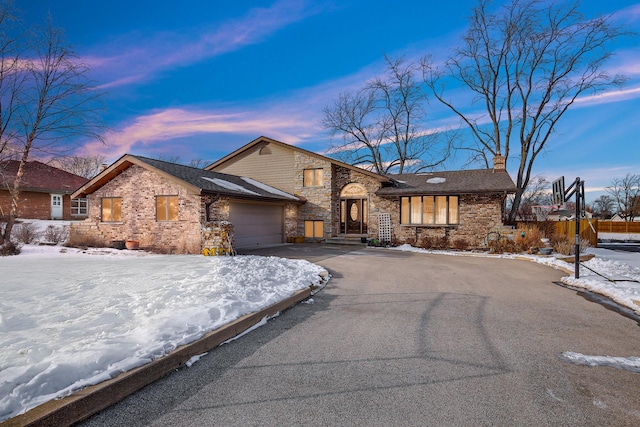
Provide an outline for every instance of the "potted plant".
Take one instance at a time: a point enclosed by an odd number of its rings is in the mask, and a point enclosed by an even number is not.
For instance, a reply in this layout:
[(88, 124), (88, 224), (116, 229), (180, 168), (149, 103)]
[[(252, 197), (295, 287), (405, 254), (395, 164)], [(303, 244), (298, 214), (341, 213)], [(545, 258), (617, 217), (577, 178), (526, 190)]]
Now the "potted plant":
[(125, 243), (125, 247), (129, 250), (135, 250), (139, 249), (139, 242), (138, 240), (128, 239)]

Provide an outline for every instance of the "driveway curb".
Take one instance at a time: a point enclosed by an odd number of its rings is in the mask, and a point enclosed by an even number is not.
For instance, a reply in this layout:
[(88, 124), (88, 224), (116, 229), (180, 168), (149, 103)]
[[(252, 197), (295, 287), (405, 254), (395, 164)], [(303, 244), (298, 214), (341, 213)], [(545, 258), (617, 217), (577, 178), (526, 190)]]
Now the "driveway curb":
[(180, 368), (192, 357), (209, 351), (224, 342), (240, 334), (259, 322), (265, 317), (272, 316), (293, 306), (299, 302), (311, 296), (311, 287), (297, 292), (290, 297), (260, 311), (248, 314), (216, 330), (210, 332), (197, 341), (180, 347), (163, 357), (147, 364), (123, 373), (114, 378), (78, 391), (72, 395), (64, 398), (50, 401), (36, 407), (22, 414), (0, 423), (0, 427), (35, 426), (69, 426), (85, 419), (97, 413), (123, 399), (134, 392), (159, 379), (171, 371)]

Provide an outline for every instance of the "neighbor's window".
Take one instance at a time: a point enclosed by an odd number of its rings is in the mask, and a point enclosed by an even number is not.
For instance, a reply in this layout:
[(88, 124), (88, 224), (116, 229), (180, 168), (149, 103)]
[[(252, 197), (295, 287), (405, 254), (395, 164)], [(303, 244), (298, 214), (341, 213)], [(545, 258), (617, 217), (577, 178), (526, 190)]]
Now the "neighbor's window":
[(122, 220), (121, 215), (122, 197), (109, 197), (107, 198), (102, 198), (101, 219), (104, 222), (117, 222)]
[(317, 187), (323, 185), (323, 169), (305, 169), (303, 179), (303, 187)]
[(458, 196), (413, 196), (411, 197), (401, 197), (401, 224), (412, 225), (436, 225), (459, 224), (459, 203)]
[(88, 199), (84, 198), (77, 198), (71, 200), (71, 216), (88, 216)]
[(156, 196), (156, 210), (157, 214), (156, 217), (157, 221), (178, 221), (178, 196)]
[(324, 221), (319, 221), (308, 220), (304, 221), (305, 231), (305, 238), (322, 238), (324, 235), (323, 227), (324, 229)]

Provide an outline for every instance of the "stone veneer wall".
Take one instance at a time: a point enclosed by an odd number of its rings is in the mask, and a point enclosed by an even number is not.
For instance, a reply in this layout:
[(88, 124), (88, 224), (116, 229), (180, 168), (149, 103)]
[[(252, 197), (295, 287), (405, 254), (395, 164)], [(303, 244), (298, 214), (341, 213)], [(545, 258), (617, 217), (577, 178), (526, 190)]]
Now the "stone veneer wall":
[(488, 232), (502, 225), (502, 207), (504, 200), (504, 196), (500, 194), (469, 194), (460, 196), (459, 205), (460, 224), (449, 226), (400, 226), (400, 207), (398, 201), (389, 199), (380, 199), (380, 209), (391, 213), (392, 233), (392, 241), (399, 244), (408, 243), (414, 243), (424, 236), (435, 237), (448, 236), (449, 241), (453, 242), (457, 239), (465, 239), (470, 247), (481, 247)]
[[(298, 207), (295, 235), (304, 235), (304, 221), (309, 220), (324, 221), (324, 238), (333, 235), (331, 210), (332, 196), (332, 178), (331, 163), (327, 161), (296, 151), (294, 157), (295, 164), (294, 193), (304, 197), (308, 202)], [(316, 187), (304, 187), (303, 183), (304, 169), (319, 169), (323, 169), (323, 185)]]
[[(109, 246), (113, 240), (138, 240), (141, 248), (162, 252), (181, 253), (199, 253), (201, 249), (201, 223), (204, 219), (203, 199), (198, 195), (189, 194), (185, 188), (137, 165), (132, 165), (121, 174), (89, 196), (89, 218), (71, 227), (70, 236), (72, 241), (90, 240)], [(178, 221), (156, 221), (156, 203), (154, 198), (158, 195), (179, 195)], [(122, 197), (122, 222), (101, 222), (101, 201), (102, 197)]]
[(367, 226), (368, 236), (373, 237), (378, 237), (378, 212), (390, 212), (381, 205), (380, 200), (374, 193), (381, 187), (381, 183), (377, 179), (357, 172), (357, 171), (336, 165), (334, 167), (332, 180), (333, 186), (332, 190), (331, 211), (331, 222), (334, 235), (338, 234), (340, 227), (340, 192), (347, 184), (354, 183), (360, 184), (366, 189), (368, 194)]

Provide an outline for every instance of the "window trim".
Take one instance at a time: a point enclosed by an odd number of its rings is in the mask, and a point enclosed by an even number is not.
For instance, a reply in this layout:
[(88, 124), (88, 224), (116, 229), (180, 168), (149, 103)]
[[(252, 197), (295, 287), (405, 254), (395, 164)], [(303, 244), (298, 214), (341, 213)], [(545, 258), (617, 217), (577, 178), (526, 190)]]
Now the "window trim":
[[(88, 216), (89, 211), (89, 207), (88, 198), (79, 198), (71, 199), (70, 204), (71, 216)], [(77, 205), (78, 206), (74, 206), (74, 204)], [(84, 213), (82, 212), (84, 209)]]
[[(122, 222), (122, 197), (118, 196), (112, 197), (101, 197), (101, 209), (100, 216), (101, 222), (111, 223), (115, 223)], [(118, 218), (116, 219), (105, 219), (104, 216), (105, 207), (104, 206), (105, 200), (109, 200), (110, 202), (109, 210), (111, 218), (113, 218), (114, 214), (113, 209), (113, 200), (120, 200), (119, 207)]]
[[(155, 218), (157, 222), (175, 222), (179, 220), (179, 199), (178, 195), (155, 195), (156, 205), (156, 214)], [(159, 219), (159, 207), (158, 203), (161, 198), (165, 200), (165, 219)], [(175, 215), (175, 219), (171, 219), (171, 215), (169, 199), (172, 198), (176, 198)]]
[[(324, 168), (304, 168), (303, 171), (303, 187), (324, 187), (324, 178), (323, 174)], [(314, 171), (311, 175), (311, 182), (308, 181), (307, 176), (307, 172), (311, 172), (309, 171)]]
[[(399, 205), (400, 209), (400, 226), (419, 226), (432, 227), (455, 226), (460, 225), (460, 199), (459, 195), (415, 195), (411, 196), (401, 196)], [(444, 222), (439, 222), (439, 216), (446, 211), (446, 218)], [(425, 210), (425, 200), (432, 204), (430, 210)], [(425, 213), (429, 213), (432, 217), (425, 220)], [(452, 206), (452, 200), (455, 200), (455, 207)], [(444, 199), (444, 211), (441, 204)], [(415, 206), (415, 202), (419, 202), (419, 206)], [(455, 215), (454, 222), (451, 219)], [(439, 213), (439, 207), (441, 208)]]

